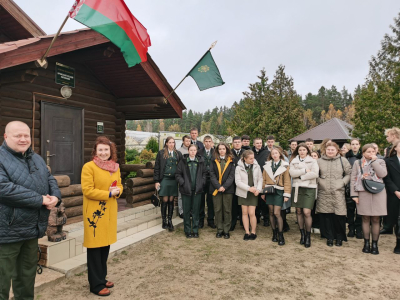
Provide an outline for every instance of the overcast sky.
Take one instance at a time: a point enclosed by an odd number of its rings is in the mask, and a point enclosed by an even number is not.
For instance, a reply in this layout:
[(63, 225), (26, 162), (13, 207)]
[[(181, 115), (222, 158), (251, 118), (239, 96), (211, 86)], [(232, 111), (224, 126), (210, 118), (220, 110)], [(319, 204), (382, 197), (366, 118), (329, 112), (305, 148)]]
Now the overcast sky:
[[(368, 62), (371, 56), (376, 54), (380, 47), (380, 42), (400, 10), (400, 0), (288, 0), (284, 1), (268, 0), (179, 0), (125, 0), (132, 13), (147, 29), (152, 42), (149, 52), (171, 85), (175, 87), (207, 50), (213, 41), (218, 40), (217, 46), (211, 51), (226, 85), (200, 92), (195, 83), (190, 77), (176, 90), (187, 108), (203, 112), (216, 106), (231, 105), (242, 98), (242, 92), (248, 90), (248, 84), (256, 82), (260, 69), (265, 68), (271, 80), (279, 64), (285, 65), (287, 74), (293, 77), (295, 89), (303, 96), (309, 92), (316, 93), (321, 86), (329, 87), (335, 84), (340, 91), (344, 85), (352, 92), (357, 85), (363, 83), (368, 71)], [(48, 34), (56, 33), (74, 1), (70, 0), (13, 0)], [(73, 30), (84, 26), (71, 19), (69, 19), (63, 31)]]

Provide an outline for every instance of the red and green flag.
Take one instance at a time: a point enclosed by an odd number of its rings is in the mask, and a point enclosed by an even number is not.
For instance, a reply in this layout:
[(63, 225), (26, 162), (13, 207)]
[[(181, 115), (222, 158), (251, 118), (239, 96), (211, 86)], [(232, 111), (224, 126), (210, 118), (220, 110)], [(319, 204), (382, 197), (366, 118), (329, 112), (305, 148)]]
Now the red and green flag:
[(70, 17), (108, 38), (112, 43), (119, 47), (129, 68), (141, 62), (147, 61), (147, 53), (148, 49), (151, 45), (150, 37), (147, 32), (147, 30), (132, 14), (123, 0), (76, 0), (69, 13)]

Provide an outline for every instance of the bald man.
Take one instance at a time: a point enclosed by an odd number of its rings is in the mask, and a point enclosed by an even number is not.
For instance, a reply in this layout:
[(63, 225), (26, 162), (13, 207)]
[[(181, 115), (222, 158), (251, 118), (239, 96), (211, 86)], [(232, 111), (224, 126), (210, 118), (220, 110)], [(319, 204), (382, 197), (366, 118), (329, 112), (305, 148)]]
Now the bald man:
[(38, 239), (44, 236), (47, 226), (49, 214), (49, 210), (61, 203), (61, 194), (56, 181), (49, 171), (43, 159), (29, 148), (31, 144), (30, 129), (24, 122), (14, 121), (7, 124), (4, 135), (5, 140), (0, 147), (0, 278), (0, 299), (9, 299), (9, 294), (12, 278), (12, 285), (15, 299), (34, 299), (34, 287), (36, 272), (38, 245)]

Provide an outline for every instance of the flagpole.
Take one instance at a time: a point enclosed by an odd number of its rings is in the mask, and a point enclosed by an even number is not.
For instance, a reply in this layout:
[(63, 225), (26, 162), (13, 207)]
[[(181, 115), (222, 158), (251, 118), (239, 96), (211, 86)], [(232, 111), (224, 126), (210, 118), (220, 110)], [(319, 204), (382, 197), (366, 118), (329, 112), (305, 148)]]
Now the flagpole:
[(204, 57), (212, 48), (214, 48), (217, 43), (217, 41), (213, 42), (210, 47), (206, 52), (199, 60), (194, 66), (187, 74), (179, 83), (171, 92), (168, 96), (164, 98), (164, 103), (166, 104), (168, 103), (168, 99), (175, 91), (187, 77), (188, 77), (190, 73), (196, 66)]
[(47, 56), (55, 41), (59, 35), (62, 29), (66, 23), (69, 17), (69, 14), (68, 14), (58, 31), (53, 38), (48, 48), (45, 53), (42, 57), (42, 58), (37, 60), (37, 61), (40, 65), (42, 67), (46, 64), (46, 60)]

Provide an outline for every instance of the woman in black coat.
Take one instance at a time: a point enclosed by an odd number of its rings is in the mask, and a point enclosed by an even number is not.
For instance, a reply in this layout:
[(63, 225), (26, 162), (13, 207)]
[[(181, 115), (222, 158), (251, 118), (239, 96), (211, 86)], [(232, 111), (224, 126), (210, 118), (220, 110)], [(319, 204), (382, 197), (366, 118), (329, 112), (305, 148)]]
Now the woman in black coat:
[(235, 187), (234, 183), (235, 177), (235, 164), (233, 160), (233, 156), (228, 145), (225, 143), (219, 143), (216, 148), (215, 153), (214, 151), (215, 160), (211, 162), (210, 169), (210, 192), (213, 196), (214, 209), (217, 229), (216, 237), (220, 239), (223, 235), (225, 239), (229, 239), (230, 237), (229, 231), (231, 227), (232, 216), (231, 215), (233, 194), (235, 193)]
[(384, 179), (385, 185), (387, 192), (388, 202), (394, 203), (396, 207), (393, 207), (397, 213), (392, 215), (397, 216), (397, 220), (394, 220), (391, 222), (396, 224), (395, 231), (397, 243), (393, 253), (400, 254), (400, 213), (399, 211), (400, 207), (399, 202), (400, 204), (400, 141), (397, 141), (393, 146), (388, 158), (385, 159), (387, 169), (388, 173)]
[[(153, 180), (155, 181), (155, 188), (159, 191), (159, 195), (162, 200), (161, 206), (162, 220), (162, 229), (168, 229), (173, 232), (174, 228), (172, 223), (172, 219), (174, 208), (174, 197), (178, 197), (178, 186), (175, 177), (176, 168), (182, 158), (182, 154), (175, 149), (175, 141), (173, 137), (169, 136), (166, 140), (163, 149), (158, 152), (155, 163)], [(168, 223), (167, 220), (167, 207), (168, 209)]]
[[(185, 154), (179, 163), (175, 173), (175, 177), (179, 185), (179, 190), (182, 196), (183, 208), (184, 230), (187, 238), (199, 238), (199, 218), (201, 198), (206, 180), (206, 176), (207, 170), (205, 166), (204, 159), (202, 156), (196, 156), (197, 152), (197, 145), (191, 144), (188, 148), (189, 154)], [(190, 213), (192, 213), (193, 221), (191, 225)]]

